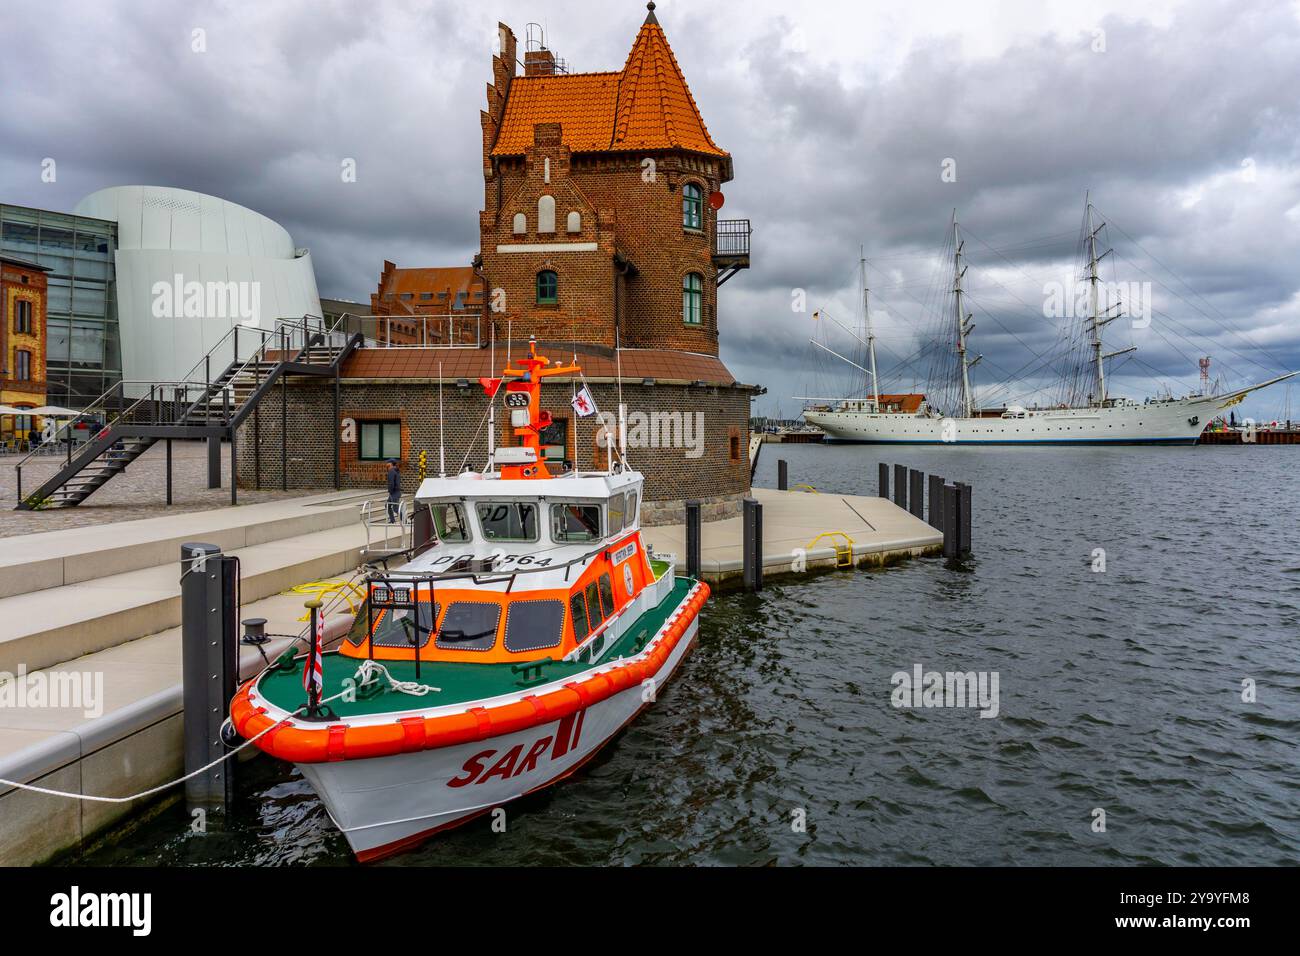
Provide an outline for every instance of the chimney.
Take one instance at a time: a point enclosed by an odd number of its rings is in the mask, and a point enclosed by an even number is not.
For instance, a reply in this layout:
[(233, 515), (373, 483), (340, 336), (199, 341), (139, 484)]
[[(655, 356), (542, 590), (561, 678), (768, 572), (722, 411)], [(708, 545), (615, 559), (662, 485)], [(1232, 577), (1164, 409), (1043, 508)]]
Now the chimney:
[(536, 50), (525, 51), (524, 66), (524, 76), (530, 76), (554, 75), (556, 71), (556, 62), (553, 52), (544, 48)]

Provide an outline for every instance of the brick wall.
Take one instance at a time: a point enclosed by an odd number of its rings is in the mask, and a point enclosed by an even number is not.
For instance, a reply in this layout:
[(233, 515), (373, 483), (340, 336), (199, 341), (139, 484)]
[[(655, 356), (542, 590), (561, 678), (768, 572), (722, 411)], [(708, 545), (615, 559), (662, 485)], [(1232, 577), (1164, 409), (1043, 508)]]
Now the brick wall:
[[(717, 269), (712, 259), (717, 213), (704, 201), (702, 231), (682, 227), (682, 186), (695, 183), (705, 198), (721, 185), (718, 160), (681, 154), (608, 154), (573, 157), (560, 141), (557, 124), (538, 124), (535, 143), (523, 160), (503, 160), (487, 183), (487, 199), (480, 220), (483, 269), (498, 320), (511, 320), (515, 333), (562, 340), (577, 335), (578, 339), (613, 346), (615, 308), (620, 316), (623, 346), (674, 349), (717, 355)], [(693, 272), (702, 276), (702, 323), (697, 326), (683, 323), (682, 290), (684, 276)], [(558, 302), (554, 305), (537, 305), (535, 281), (542, 269), (558, 273)], [(556, 232), (540, 232), (538, 203), (544, 194), (555, 199)], [(501, 247), (527, 245), (556, 246), (594, 243), (593, 250), (497, 251)], [(580, 231), (567, 231), (570, 212), (580, 215)], [(518, 215), (523, 215), (524, 233), (514, 232)]]
[[(742, 388), (625, 384), (622, 392), (629, 411), (629, 458), (631, 466), (645, 475), (645, 524), (681, 520), (683, 499), (698, 498), (705, 502), (711, 518), (735, 512), (749, 488), (748, 443), (749, 393)], [(434, 382), (391, 381), (345, 382), (341, 387), (340, 420), (400, 422), (403, 487), (409, 494), (418, 486), (417, 465), (421, 451), (427, 453), (428, 473), (437, 474), (439, 443), (438, 396)], [(313, 491), (333, 486), (333, 382), (293, 379), (288, 386), (288, 487)], [(241, 428), (238, 438), (238, 474), (241, 487), (268, 487), (281, 487), (281, 393), (278, 387), (262, 401), (256, 422), (251, 416)], [(478, 470), (485, 464), (486, 434), (484, 394), (477, 385), (464, 389), (448, 383), (443, 388), (447, 472), (457, 473), (471, 447), (470, 464)], [(569, 419), (567, 455), (582, 471), (604, 466), (605, 451), (596, 444), (595, 418), (574, 419), (568, 407), (572, 388), (567, 384), (543, 385), (543, 404), (559, 419)], [(384, 462), (359, 461), (357, 443), (339, 444), (342, 487), (384, 489)], [(613, 383), (592, 384), (593, 397), (602, 411), (617, 412), (617, 389)], [(497, 407), (498, 444), (513, 444), (503, 408)], [(739, 457), (732, 458), (732, 437), (738, 438)]]

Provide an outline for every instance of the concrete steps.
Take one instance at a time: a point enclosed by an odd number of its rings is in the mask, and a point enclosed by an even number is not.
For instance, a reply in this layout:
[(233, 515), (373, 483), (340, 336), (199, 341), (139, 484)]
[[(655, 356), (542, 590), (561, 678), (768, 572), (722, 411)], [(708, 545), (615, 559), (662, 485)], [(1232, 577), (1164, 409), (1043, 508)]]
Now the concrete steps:
[[(0, 540), (0, 672), (16, 673), (20, 664), (30, 671), (70, 660), (180, 625), (180, 543), (197, 540), (216, 544), (241, 559), (242, 599), (246, 605), (307, 581), (348, 573), (358, 565), (367, 537), (357, 515), (357, 502), (369, 495), (337, 494), (242, 507)], [(24, 549), (30, 557), (24, 564), (15, 559)]]

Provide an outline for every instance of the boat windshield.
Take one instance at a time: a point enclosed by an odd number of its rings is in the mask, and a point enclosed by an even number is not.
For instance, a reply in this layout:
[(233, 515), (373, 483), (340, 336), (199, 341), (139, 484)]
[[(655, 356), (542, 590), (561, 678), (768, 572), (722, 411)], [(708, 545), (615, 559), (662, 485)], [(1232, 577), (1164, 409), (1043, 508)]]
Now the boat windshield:
[(560, 542), (591, 541), (601, 538), (601, 510), (598, 504), (553, 504), (551, 511), (553, 541)]
[[(438, 608), (437, 604), (431, 605), (427, 602), (420, 602), (418, 606), (418, 617), (410, 608), (398, 609), (389, 608), (381, 610), (374, 631), (373, 644), (377, 647), (423, 647), (428, 643)], [(358, 617), (365, 618), (364, 613)]]
[(463, 509), (460, 504), (443, 502), (430, 505), (436, 537), (442, 542), (468, 542), (469, 536), (468, 526)]
[(489, 502), (480, 502), (476, 507), (477, 515), (485, 538), (492, 541), (520, 541), (529, 542), (538, 540), (537, 517), (537, 505), (529, 502)]

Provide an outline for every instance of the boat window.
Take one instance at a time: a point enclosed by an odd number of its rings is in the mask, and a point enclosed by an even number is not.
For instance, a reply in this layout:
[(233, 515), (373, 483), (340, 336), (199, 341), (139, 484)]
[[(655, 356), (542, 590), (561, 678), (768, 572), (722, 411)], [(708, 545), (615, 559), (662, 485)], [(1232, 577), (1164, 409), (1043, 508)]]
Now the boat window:
[(435, 503), (430, 505), (436, 537), (443, 542), (465, 542), (469, 540), (468, 526), (462, 506), (457, 503)]
[(459, 650), (490, 650), (495, 644), (500, 615), (500, 607), (497, 603), (462, 601), (457, 601), (450, 604), (437, 633), (436, 646), (440, 648)]
[(552, 523), (552, 539), (557, 542), (580, 541), (591, 541), (600, 538), (601, 521), (600, 506), (595, 504), (553, 504), (551, 509)]
[(564, 615), (564, 605), (561, 600), (547, 600), (512, 601), (508, 610), (504, 641), (507, 651), (519, 652), (559, 646)]
[(614, 611), (614, 601), (611, 580), (609, 574), (603, 574), (599, 581), (599, 594), (604, 615), (607, 617)]
[(477, 514), (485, 538), (492, 541), (537, 541), (537, 530), (536, 505), (528, 502), (482, 502), (477, 505)]
[(626, 496), (625, 513), (624, 522), (626, 527), (631, 528), (636, 524), (639, 515), (638, 510), (638, 495), (636, 491), (629, 491)]
[(608, 533), (613, 536), (622, 530), (624, 525), (624, 497), (621, 493), (610, 497), (608, 505)]
[(582, 642), (590, 632), (583, 592), (575, 592), (570, 599), (570, 606), (575, 642)]
[(404, 608), (400, 609), (387, 608), (376, 610), (377, 621), (374, 632), (373, 645), (379, 647), (400, 648), (423, 647), (427, 645), (438, 610), (438, 605), (420, 601), (418, 605), (418, 618), (411, 609)]
[(586, 597), (591, 621), (593, 629), (598, 626), (603, 622), (603, 616), (601, 612), (601, 605), (598, 593), (598, 587), (596, 582), (592, 582), (586, 589)]

